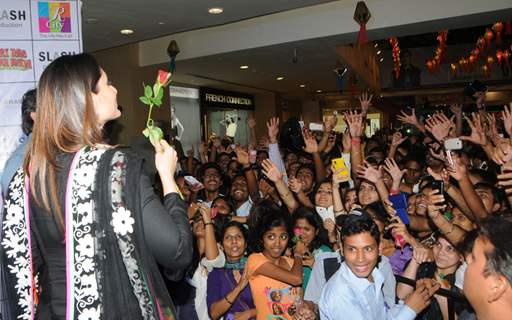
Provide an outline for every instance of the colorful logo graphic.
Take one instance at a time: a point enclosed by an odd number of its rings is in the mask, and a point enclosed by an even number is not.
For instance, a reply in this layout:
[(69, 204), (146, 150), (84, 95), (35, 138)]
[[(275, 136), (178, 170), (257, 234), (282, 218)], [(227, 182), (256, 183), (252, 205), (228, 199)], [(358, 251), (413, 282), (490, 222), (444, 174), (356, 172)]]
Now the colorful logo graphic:
[(40, 33), (71, 33), (71, 27), (70, 4), (69, 2), (39, 2), (38, 5), (39, 29)]

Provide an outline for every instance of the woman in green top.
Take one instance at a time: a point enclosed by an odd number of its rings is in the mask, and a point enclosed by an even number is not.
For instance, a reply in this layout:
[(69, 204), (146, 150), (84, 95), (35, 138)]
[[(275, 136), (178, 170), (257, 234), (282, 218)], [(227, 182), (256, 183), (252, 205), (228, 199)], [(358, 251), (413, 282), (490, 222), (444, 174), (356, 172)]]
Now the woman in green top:
[(293, 223), (295, 236), (294, 238), (295, 242), (300, 241), (304, 243), (308, 250), (303, 257), (303, 284), (302, 286), (304, 290), (306, 289), (315, 260), (316, 255), (322, 252), (330, 252), (332, 251), (328, 244), (327, 232), (323, 226), (322, 220), (318, 214), (313, 209), (305, 207), (300, 207), (293, 213)]

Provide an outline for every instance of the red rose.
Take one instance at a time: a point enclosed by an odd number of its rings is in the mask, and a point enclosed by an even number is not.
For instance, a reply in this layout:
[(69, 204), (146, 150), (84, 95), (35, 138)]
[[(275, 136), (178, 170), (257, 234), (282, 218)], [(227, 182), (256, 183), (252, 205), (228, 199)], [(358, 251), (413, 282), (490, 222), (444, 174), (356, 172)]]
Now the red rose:
[(161, 84), (162, 86), (166, 86), (167, 85), (169, 80), (171, 76), (171, 74), (172, 73), (168, 72), (162, 70), (159, 70), (158, 73), (157, 82)]

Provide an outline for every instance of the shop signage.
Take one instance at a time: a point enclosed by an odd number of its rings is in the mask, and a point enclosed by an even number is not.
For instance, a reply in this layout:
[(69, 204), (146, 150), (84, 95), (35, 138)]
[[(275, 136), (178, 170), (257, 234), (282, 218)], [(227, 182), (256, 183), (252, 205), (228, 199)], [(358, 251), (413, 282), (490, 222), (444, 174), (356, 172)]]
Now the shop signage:
[(243, 109), (254, 109), (254, 96), (249, 94), (221, 90), (210, 88), (206, 88), (202, 87), (200, 90), (201, 100), (202, 105), (209, 108), (220, 108)]

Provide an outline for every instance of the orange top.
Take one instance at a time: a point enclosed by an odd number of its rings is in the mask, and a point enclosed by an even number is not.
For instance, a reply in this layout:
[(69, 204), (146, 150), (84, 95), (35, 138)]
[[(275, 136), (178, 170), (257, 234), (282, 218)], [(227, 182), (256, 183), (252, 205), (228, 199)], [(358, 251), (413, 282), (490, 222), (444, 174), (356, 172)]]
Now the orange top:
[[(292, 286), (288, 284), (263, 275), (259, 275), (253, 276), (254, 272), (263, 264), (271, 261), (264, 256), (263, 253), (254, 253), (249, 256), (246, 267), (249, 278), (249, 281), (254, 302), (257, 312), (257, 320), (264, 320), (285, 319), (292, 320), (296, 309), (294, 304), (296, 297), (300, 297), (301, 293), (301, 288)], [(287, 257), (283, 257), (288, 264), (290, 269), (293, 265), (293, 260)]]

